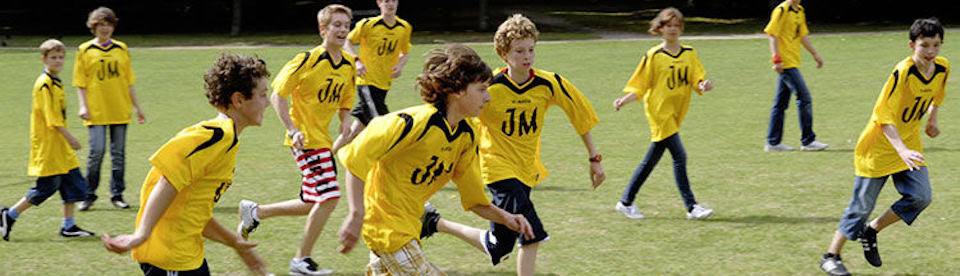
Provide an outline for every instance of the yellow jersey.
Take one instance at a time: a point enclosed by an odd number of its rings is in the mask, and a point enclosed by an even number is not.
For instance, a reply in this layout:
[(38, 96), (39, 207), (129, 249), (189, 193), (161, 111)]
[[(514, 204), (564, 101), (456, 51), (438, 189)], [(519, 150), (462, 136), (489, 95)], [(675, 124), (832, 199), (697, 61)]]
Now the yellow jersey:
[(386, 91), (390, 89), (392, 80), (391, 76), (393, 67), (397, 65), (400, 54), (407, 54), (412, 48), (411, 40), (412, 26), (406, 21), (397, 17), (394, 24), (390, 25), (380, 16), (361, 19), (348, 35), (348, 39), (355, 45), (360, 45), (358, 52), (359, 59), (365, 66), (367, 71), (364, 76), (357, 78), (357, 85), (371, 85)]
[(789, 2), (785, 1), (773, 9), (770, 20), (763, 31), (769, 35), (775, 36), (777, 40), (779, 52), (782, 62), (782, 67), (785, 69), (799, 67), (801, 63), (801, 53), (802, 39), (809, 34), (804, 9), (800, 4), (796, 9)]
[(950, 70), (949, 61), (943, 57), (936, 57), (934, 61), (935, 70), (931, 76), (924, 76), (916, 66), (912, 56), (904, 59), (897, 65), (885, 84), (878, 97), (870, 120), (860, 136), (855, 151), (855, 168), (857, 176), (876, 178), (907, 170), (907, 166), (882, 132), (882, 125), (887, 124), (895, 126), (902, 141), (909, 149), (923, 153), (923, 147), (921, 141), (922, 120), (930, 105), (939, 106), (945, 98), (945, 88)]
[[(291, 98), (289, 114), (295, 126), (299, 129), (306, 139), (304, 147), (310, 149), (330, 148), (333, 141), (328, 130), (331, 119), (341, 109), (350, 110), (353, 106), (356, 70), (353, 62), (354, 57), (341, 49), (342, 59), (338, 62), (334, 62), (331, 56), (323, 46), (318, 46), (312, 50), (299, 54), (285, 65), (278, 74), (271, 85), (276, 93), (284, 98)], [(284, 141), (284, 145), (292, 147), (292, 140), (287, 136)]]
[(204, 257), (204, 240), (202, 232), (206, 225), (213, 217), (213, 208), (232, 183), (238, 148), (238, 141), (233, 120), (223, 115), (217, 118), (201, 122), (182, 130), (154, 153), (150, 160), (152, 166), (142, 186), (140, 193), (140, 209), (137, 215), (137, 227), (139, 227), (146, 202), (161, 176), (166, 178), (171, 185), (178, 191), (177, 195), (157, 222), (150, 237), (141, 245), (132, 250), (132, 256), (137, 262), (148, 263), (166, 270), (191, 270), (201, 267)]
[(130, 122), (132, 103), (129, 92), (129, 87), (134, 84), (136, 79), (131, 66), (131, 58), (126, 44), (117, 40), (112, 40), (110, 45), (105, 47), (99, 44), (93, 39), (80, 45), (75, 59), (73, 81), (74, 87), (86, 88), (86, 102), (90, 116), (90, 120), (83, 120), (84, 126), (95, 125), (126, 124)]
[(506, 68), (495, 69), (495, 75), (488, 89), (491, 99), (480, 112), (480, 165), (484, 183), (489, 184), (505, 179), (516, 178), (530, 187), (534, 187), (549, 174), (540, 159), (541, 132), (547, 109), (554, 105), (559, 106), (565, 113), (578, 134), (582, 135), (590, 131), (599, 121), (592, 106), (585, 96), (570, 82), (556, 73), (531, 68), (529, 80), (521, 84), (510, 78)]
[(688, 109), (692, 90), (702, 95), (702, 91), (698, 90), (698, 84), (705, 79), (705, 71), (697, 56), (696, 52), (691, 46), (682, 45), (680, 51), (676, 53), (670, 53), (661, 44), (650, 49), (641, 59), (640, 63), (623, 90), (625, 94), (635, 93), (639, 99), (643, 99), (645, 112), (650, 128), (652, 142), (658, 142), (678, 132)]
[(418, 240), (422, 225), (419, 219), (424, 211), (424, 203), (452, 179), (457, 184), (462, 206), (466, 211), (476, 206), (487, 206), (491, 203), (485, 195), (479, 172), (477, 148), (476, 123), (474, 119), (465, 119), (451, 126), (442, 113), (432, 105), (424, 104), (377, 117), (349, 144), (339, 151), (338, 157), (343, 165), (353, 174), (365, 181), (364, 198), (365, 214), (362, 235), (369, 249), (382, 252), (394, 252), (414, 239)]
[(71, 170), (80, 167), (76, 155), (64, 136), (55, 127), (66, 127), (66, 113), (65, 94), (61, 80), (45, 71), (36, 80), (33, 88), (32, 95), (30, 134), (30, 157), (28, 165), (28, 175), (40, 177), (65, 174)]

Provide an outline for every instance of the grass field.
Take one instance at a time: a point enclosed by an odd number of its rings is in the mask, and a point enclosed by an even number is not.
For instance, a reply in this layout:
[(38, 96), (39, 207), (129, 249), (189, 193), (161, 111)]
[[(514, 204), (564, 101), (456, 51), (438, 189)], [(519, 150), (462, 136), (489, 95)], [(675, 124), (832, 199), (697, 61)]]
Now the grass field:
[[(585, 41), (540, 43), (536, 67), (560, 73), (577, 85), (592, 102), (601, 120), (593, 133), (609, 179), (596, 191), (590, 189), (585, 149), (561, 110), (552, 109), (543, 128), (542, 158), (552, 174), (532, 193), (551, 240), (539, 248), (538, 273), (546, 275), (607, 275), (720, 274), (805, 275), (820, 274), (817, 264), (850, 197), (853, 181), (853, 149), (882, 85), (894, 65), (910, 53), (906, 33), (814, 36), (810, 38), (827, 63), (818, 71), (807, 53), (801, 69), (814, 98), (815, 128), (819, 139), (831, 146), (824, 152), (763, 153), (762, 149), (776, 75), (769, 69), (767, 39), (685, 41), (696, 49), (716, 89), (693, 99), (682, 132), (688, 155), (688, 173), (698, 200), (717, 211), (706, 221), (687, 221), (673, 179), (669, 157), (663, 159), (636, 199), (647, 220), (629, 220), (612, 210), (627, 181), (649, 146), (649, 131), (641, 104), (632, 104), (615, 114), (610, 105), (635, 67), (641, 53), (660, 41)], [(140, 187), (149, 167), (147, 158), (180, 129), (216, 115), (203, 96), (202, 73), (221, 51), (260, 55), (273, 73), (303, 48), (217, 49), (132, 49), (139, 98), (148, 118), (147, 124), (128, 127), (126, 197), (135, 205), (131, 210), (117, 210), (101, 199), (90, 212), (77, 213), (78, 224), (97, 233), (132, 233)], [(885, 266), (876, 269), (865, 263), (858, 243), (847, 243), (843, 257), (854, 274), (960, 275), (960, 243), (956, 231), (960, 226), (960, 187), (956, 184), (960, 170), (960, 110), (957, 97), (949, 95), (940, 110), (941, 137), (924, 140), (934, 192), (932, 204), (911, 228), (900, 223), (879, 234)], [(8, 242), (0, 242), (0, 275), (138, 275), (139, 267), (126, 255), (107, 253), (96, 238), (68, 240), (56, 235), (61, 219), (59, 199), (56, 195), (46, 203), (22, 214)], [(296, 198), (299, 178), (288, 150), (282, 146), (283, 130), (273, 110), (267, 110), (263, 127), (248, 129), (242, 134), (234, 183), (214, 211), (218, 221), (232, 228), (237, 223), (236, 206), (242, 198), (264, 203)], [(6, 98), (0, 104), (0, 142), (0, 205), (12, 206), (35, 182), (27, 175), (30, 87), (42, 68), (38, 52), (0, 49), (0, 90)], [(427, 258), (453, 275), (513, 275), (514, 259), (493, 268), (477, 250), (451, 236), (442, 235), (424, 241)], [(274, 273), (285, 273), (302, 231), (303, 217), (267, 219), (251, 238), (260, 243), (258, 251)], [(335, 254), (336, 231), (345, 214), (346, 204), (339, 204), (313, 252), (316, 260), (342, 275), (357, 275), (368, 261), (368, 251), (362, 247), (348, 255)], [(417, 44), (407, 67), (386, 100), (393, 111), (420, 103), (411, 83), (422, 63), (422, 53), (437, 45)], [(471, 213), (461, 211), (453, 184), (431, 199), (445, 217), (483, 228), (487, 224)], [(205, 253), (214, 274), (244, 274), (245, 267), (228, 247), (209, 242)], [(77, 154), (85, 165), (87, 133), (76, 115), (75, 89), (67, 88), (69, 130), (85, 145)], [(787, 113), (784, 143), (799, 148), (799, 132), (794, 104)], [(949, 32), (941, 56), (960, 58), (960, 49), (950, 43), (960, 32)], [(489, 44), (473, 45), (493, 67), (502, 65)], [(878, 211), (885, 209), (899, 196), (889, 184), (878, 201)], [(75, 51), (69, 51), (62, 79), (70, 87)], [(102, 197), (108, 193), (105, 173), (99, 193)], [(950, 94), (960, 85), (954, 77), (948, 85)]]

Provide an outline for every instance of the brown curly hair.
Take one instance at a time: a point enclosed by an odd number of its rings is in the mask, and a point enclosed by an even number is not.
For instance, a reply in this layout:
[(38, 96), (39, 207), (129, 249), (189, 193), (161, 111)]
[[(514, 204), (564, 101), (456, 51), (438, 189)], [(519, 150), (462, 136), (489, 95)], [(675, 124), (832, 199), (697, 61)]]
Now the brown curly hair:
[(441, 48), (433, 49), (429, 51), (423, 68), (423, 72), (416, 77), (415, 86), (420, 92), (423, 101), (434, 105), (440, 108), (445, 106), (447, 95), (457, 93), (465, 90), (469, 84), (477, 82), (489, 82), (492, 78), (492, 71), (473, 49), (459, 44), (454, 44)]
[(270, 75), (263, 60), (256, 56), (245, 56), (228, 53), (222, 53), (214, 63), (212, 67), (207, 70), (204, 76), (205, 86), (205, 94), (210, 104), (219, 109), (227, 109), (231, 103), (231, 97), (234, 92), (239, 92), (243, 95), (245, 99), (250, 99), (253, 95), (253, 90), (256, 85), (256, 81), (262, 78), (268, 78)]
[(684, 18), (682, 13), (677, 9), (673, 7), (669, 7), (660, 11), (656, 17), (650, 21), (650, 27), (648, 32), (653, 35), (660, 35), (660, 29), (668, 23), (675, 19), (679, 20), (682, 31), (684, 24)]
[(89, 13), (87, 22), (86, 23), (87, 27), (93, 32), (97, 24), (108, 23), (114, 26), (116, 26), (119, 20), (113, 10), (109, 8), (102, 6), (94, 10)]
[(532, 21), (520, 14), (514, 14), (501, 24), (498, 28), (494, 36), (494, 44), (497, 54), (503, 57), (509, 52), (513, 41), (530, 38), (537, 42), (539, 33), (535, 25)]

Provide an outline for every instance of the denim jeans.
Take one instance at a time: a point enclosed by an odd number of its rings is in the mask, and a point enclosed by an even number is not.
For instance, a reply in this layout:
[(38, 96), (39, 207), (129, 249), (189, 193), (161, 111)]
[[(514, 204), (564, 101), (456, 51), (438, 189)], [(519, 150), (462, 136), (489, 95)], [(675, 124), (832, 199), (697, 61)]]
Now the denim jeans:
[(784, 113), (789, 105), (791, 90), (797, 97), (798, 114), (801, 130), (801, 141), (804, 146), (816, 140), (816, 136), (813, 129), (812, 98), (800, 72), (797, 68), (784, 69), (778, 78), (778, 84), (771, 112), (767, 134), (767, 143), (770, 145), (777, 145), (781, 143), (783, 130), (784, 118)]
[(120, 196), (125, 189), (124, 174), (125, 141), (127, 124), (115, 124), (113, 125), (92, 125), (88, 127), (90, 147), (87, 166), (87, 200), (93, 201), (97, 199), (96, 190), (99, 185), (101, 165), (105, 151), (105, 145), (107, 130), (109, 128), (110, 142), (110, 151), (112, 167), (111, 170), (110, 191), (112, 196)]
[[(891, 206), (892, 211), (908, 225), (912, 223), (920, 213), (930, 204), (932, 197), (932, 190), (929, 180), (928, 172), (926, 166), (914, 171), (907, 170), (892, 174), (894, 185), (902, 197)], [(863, 228), (875, 206), (877, 198), (888, 176), (877, 178), (869, 178), (857, 176), (855, 182), (852, 198), (838, 226), (838, 230), (849, 239), (856, 239)]]
[(686, 154), (678, 132), (663, 140), (651, 143), (644, 159), (635, 171), (627, 188), (624, 190), (621, 201), (628, 205), (632, 205), (636, 194), (647, 178), (662, 156), (665, 149), (669, 149), (673, 159), (674, 174), (676, 185), (681, 195), (687, 210), (691, 209), (693, 205), (697, 203), (691, 190), (686, 172)]

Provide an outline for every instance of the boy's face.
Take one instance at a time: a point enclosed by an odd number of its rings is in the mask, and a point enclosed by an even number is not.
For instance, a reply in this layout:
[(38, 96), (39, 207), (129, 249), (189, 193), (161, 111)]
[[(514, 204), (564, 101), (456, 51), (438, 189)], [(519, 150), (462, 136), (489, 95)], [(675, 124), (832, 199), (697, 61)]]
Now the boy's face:
[(673, 18), (661, 27), (660, 29), (663, 39), (670, 41), (674, 41), (678, 40), (679, 36), (683, 30), (683, 26), (678, 18)]
[(267, 85), (268, 81), (266, 77), (257, 80), (252, 92), (251, 98), (247, 99), (243, 98), (242, 94), (235, 94), (242, 99), (240, 103), (236, 107), (240, 114), (243, 121), (247, 122), (247, 125), (254, 125), (258, 126), (262, 124), (263, 113), (269, 104), (267, 93), (268, 90)]
[(65, 55), (65, 51), (51, 51), (41, 58), (46, 67), (47, 72), (54, 75), (58, 74), (62, 69), (64, 63)]
[(942, 44), (940, 35), (932, 37), (919, 36), (915, 41), (910, 41), (909, 44), (914, 53), (916, 60), (924, 65), (932, 63), (938, 54)]
[(397, 9), (399, 0), (377, 0), (377, 4), (380, 10), (381, 14), (381, 15), (388, 16), (395, 16), (396, 14)]
[(115, 26), (109, 23), (105, 22), (101, 22), (97, 24), (96, 24), (93, 31), (95, 36), (103, 40), (110, 39), (115, 28)]
[(511, 69), (509, 70), (525, 71), (530, 70), (535, 59), (535, 47), (536, 43), (533, 38), (525, 38), (512, 41), (509, 51), (502, 57)]
[(337, 12), (333, 14), (330, 22), (325, 26), (320, 26), (320, 32), (325, 42), (330, 46), (341, 47), (345, 43), (347, 35), (349, 31), (351, 21), (346, 14)]
[(458, 94), (450, 96), (457, 97), (452, 101), (465, 113), (464, 115), (468, 117), (473, 117), (478, 116), (485, 104), (490, 101), (491, 97), (488, 91), (489, 83), (485, 81), (477, 81), (469, 84), (466, 89)]

